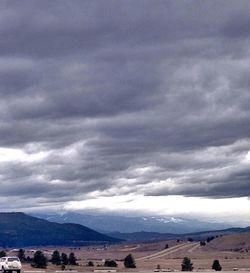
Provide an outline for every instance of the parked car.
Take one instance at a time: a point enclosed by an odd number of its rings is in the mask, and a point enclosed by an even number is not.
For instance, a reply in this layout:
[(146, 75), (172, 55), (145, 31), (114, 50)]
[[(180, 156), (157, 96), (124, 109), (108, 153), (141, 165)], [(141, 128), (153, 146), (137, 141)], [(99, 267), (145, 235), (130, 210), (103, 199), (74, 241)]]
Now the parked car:
[(10, 273), (14, 271), (17, 271), (15, 272), (20, 273), (22, 268), (21, 262), (20, 261), (18, 257), (1, 257), (0, 260), (0, 268), (2, 271), (2, 273)]

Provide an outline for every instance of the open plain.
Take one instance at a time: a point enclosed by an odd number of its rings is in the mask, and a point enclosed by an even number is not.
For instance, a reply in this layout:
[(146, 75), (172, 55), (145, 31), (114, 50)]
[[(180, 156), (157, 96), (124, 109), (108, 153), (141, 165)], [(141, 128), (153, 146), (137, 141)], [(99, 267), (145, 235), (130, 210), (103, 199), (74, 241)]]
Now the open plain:
[[(203, 271), (201, 272), (211, 271), (212, 264), (215, 259), (219, 260), (223, 271), (234, 271), (245, 272), (250, 271), (250, 237), (248, 232), (247, 234), (233, 235), (216, 238), (204, 246), (200, 246), (200, 242), (176, 241), (167, 241), (144, 243), (125, 243), (114, 245), (106, 245), (79, 247), (70, 248), (66, 247), (56, 248), (61, 252), (69, 253), (74, 252), (78, 260), (79, 266), (73, 267), (66, 266), (66, 270), (89, 271), (104, 269), (103, 264), (106, 259), (116, 260), (118, 264), (117, 271), (128, 271), (123, 265), (123, 260), (127, 255), (131, 253), (135, 259), (136, 265), (136, 269), (130, 269), (129, 271), (150, 272), (156, 271), (156, 268), (160, 268), (159, 271), (180, 271), (181, 267), (182, 259), (186, 256), (190, 258), (195, 271)], [(60, 270), (60, 266), (55, 266), (49, 265), (46, 271), (53, 271)], [(24, 265), (24, 271), (32, 270), (29, 265)], [(94, 267), (86, 266), (89, 261), (94, 262)], [(55, 248), (50, 248), (51, 252)]]

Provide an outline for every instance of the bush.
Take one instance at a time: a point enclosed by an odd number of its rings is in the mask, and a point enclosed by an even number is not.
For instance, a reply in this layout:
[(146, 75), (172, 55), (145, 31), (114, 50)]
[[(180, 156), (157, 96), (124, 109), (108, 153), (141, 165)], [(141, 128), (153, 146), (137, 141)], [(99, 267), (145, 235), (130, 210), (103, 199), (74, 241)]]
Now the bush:
[(200, 246), (205, 246), (206, 244), (206, 242), (205, 241), (201, 241), (200, 244)]
[(192, 264), (190, 259), (188, 257), (184, 257), (182, 263), (181, 268), (182, 266), (182, 271), (192, 271), (193, 269), (193, 264)]
[(90, 260), (87, 264), (87, 266), (91, 266), (90, 267), (94, 266), (94, 263), (91, 261)]
[(29, 256), (27, 256), (26, 261), (27, 263), (31, 263), (33, 259)]
[(132, 255), (130, 254), (126, 256), (124, 260), (124, 264), (125, 268), (136, 268), (136, 264)]
[(46, 268), (47, 266), (47, 259), (41, 251), (36, 251), (34, 255), (32, 266), (36, 268)]
[(0, 250), (0, 258), (3, 257), (7, 256), (6, 255), (6, 253), (3, 249), (1, 252)]
[(68, 259), (69, 265), (77, 265), (76, 260), (76, 258), (73, 252), (72, 251), (69, 255), (69, 258)]
[(206, 243), (208, 243), (213, 240), (214, 240), (214, 236), (210, 236), (212, 237), (208, 237), (206, 241), (208, 242)]
[(55, 250), (52, 255), (51, 262), (52, 264), (59, 265), (61, 264), (61, 259), (60, 254), (58, 250)]
[(220, 266), (219, 260), (214, 260), (212, 265), (212, 269), (216, 271), (221, 271), (222, 269), (221, 264)]
[(116, 261), (112, 260), (105, 260), (104, 266), (109, 267), (117, 267), (117, 265)]
[(18, 254), (17, 255), (21, 262), (25, 262), (26, 260), (25, 254), (25, 250), (23, 249), (19, 249)]
[(68, 265), (69, 262), (67, 254), (63, 253), (61, 255), (61, 261), (63, 265)]

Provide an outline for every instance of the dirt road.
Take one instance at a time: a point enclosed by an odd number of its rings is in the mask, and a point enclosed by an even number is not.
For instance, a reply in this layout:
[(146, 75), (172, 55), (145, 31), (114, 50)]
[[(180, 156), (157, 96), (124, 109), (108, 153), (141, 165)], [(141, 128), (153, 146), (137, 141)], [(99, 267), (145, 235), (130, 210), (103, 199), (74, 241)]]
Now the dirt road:
[(137, 261), (150, 260), (156, 259), (167, 256), (167, 255), (171, 254), (180, 250), (187, 249), (191, 252), (200, 245), (196, 242), (194, 243), (185, 243), (177, 245), (167, 249), (165, 249), (156, 253), (143, 257), (136, 259)]

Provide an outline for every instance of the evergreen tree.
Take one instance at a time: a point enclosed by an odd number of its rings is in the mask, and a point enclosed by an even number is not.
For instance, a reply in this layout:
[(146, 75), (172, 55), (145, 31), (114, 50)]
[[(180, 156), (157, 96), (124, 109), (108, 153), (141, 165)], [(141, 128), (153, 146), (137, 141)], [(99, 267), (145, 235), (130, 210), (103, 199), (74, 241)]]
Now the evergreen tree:
[(46, 268), (47, 266), (47, 259), (41, 251), (36, 251), (34, 255), (32, 266), (38, 268)]
[(69, 264), (72, 265), (77, 265), (76, 260), (76, 258), (73, 252), (72, 251), (69, 255), (69, 259), (67, 260), (69, 260)]
[(190, 259), (188, 257), (184, 257), (182, 263), (182, 271), (192, 271), (193, 269), (193, 264), (192, 264)]
[(63, 265), (68, 265), (69, 261), (67, 254), (63, 253), (61, 255), (61, 260)]
[(200, 241), (200, 246), (205, 246), (206, 244), (206, 242), (204, 241)]
[(1, 252), (0, 250), (0, 258), (3, 257), (7, 256), (6, 255), (6, 253), (3, 249)]
[(23, 249), (19, 249), (18, 254), (17, 255), (21, 262), (24, 262), (26, 259), (25, 254), (25, 250)]
[(58, 250), (55, 250), (52, 255), (51, 262), (52, 264), (59, 265), (61, 264), (61, 259), (60, 254)]
[(132, 255), (130, 253), (129, 255), (125, 257), (124, 262), (125, 269), (126, 268), (136, 268), (136, 264), (134, 259)]
[(212, 269), (216, 271), (221, 271), (222, 269), (221, 264), (220, 266), (219, 260), (214, 260), (212, 265)]

